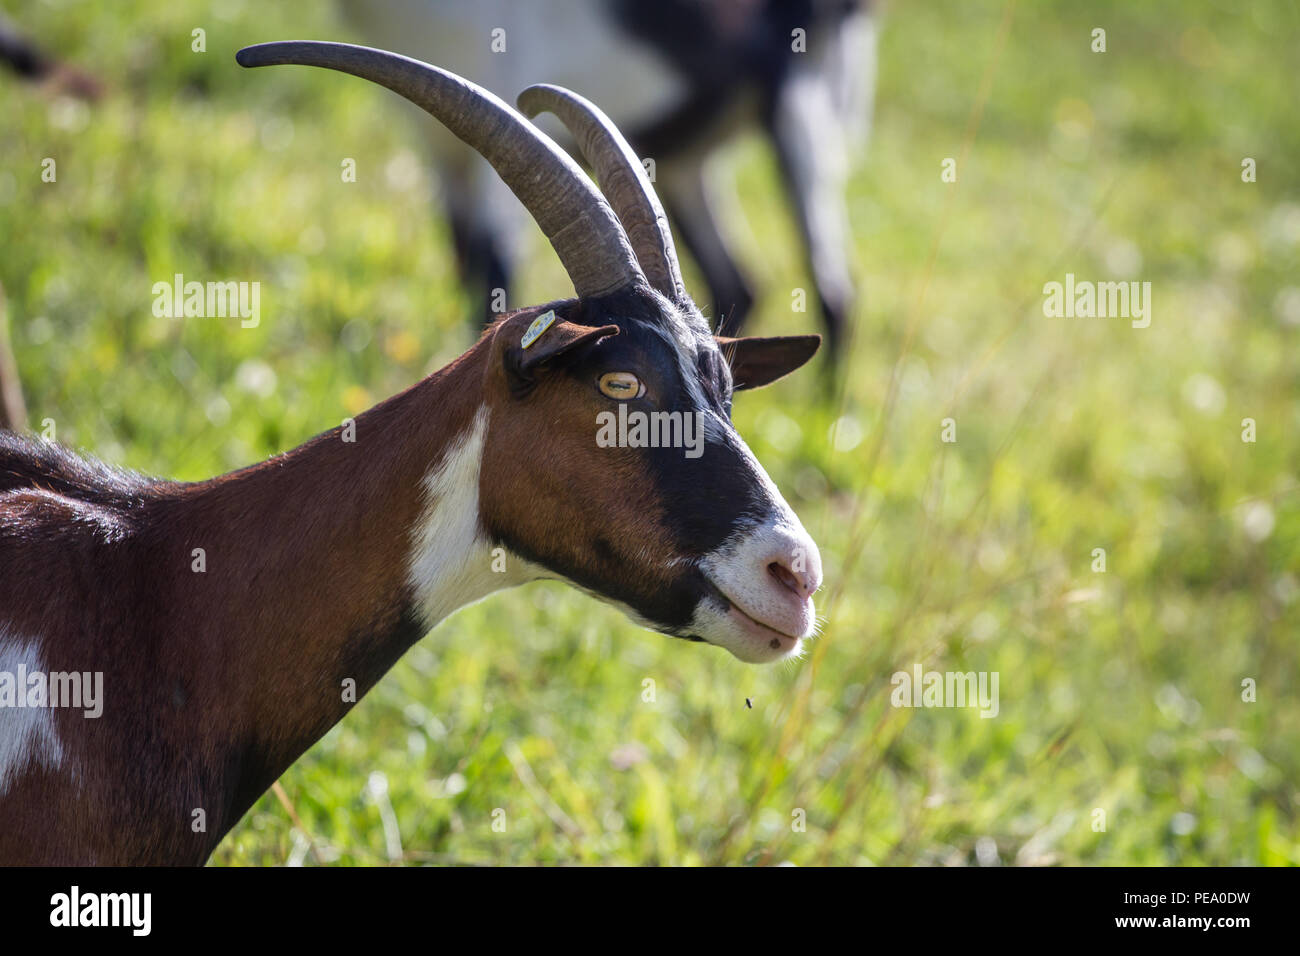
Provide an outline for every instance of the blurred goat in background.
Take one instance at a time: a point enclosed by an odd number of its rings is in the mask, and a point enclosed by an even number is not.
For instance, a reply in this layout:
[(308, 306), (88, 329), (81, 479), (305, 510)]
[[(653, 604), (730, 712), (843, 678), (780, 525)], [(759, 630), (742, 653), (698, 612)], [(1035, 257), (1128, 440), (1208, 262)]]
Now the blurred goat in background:
[[(799, 227), (833, 359), (842, 347), (855, 295), (844, 193), (850, 152), (859, 153), (869, 127), (875, 75), (874, 28), (866, 0), (549, 0), (532, 4), (497, 0), (340, 0), (346, 16), (368, 44), (441, 65), (482, 85), (509, 101), (517, 90), (540, 81), (565, 86), (596, 101), (623, 131), (640, 157), (653, 161), (652, 176), (676, 229), (704, 276), (716, 315), (732, 333), (741, 329), (754, 301), (754, 287), (734, 259), (717, 221), (717, 203), (707, 178), (709, 158), (736, 135), (757, 128), (772, 142)], [(505, 310), (527, 223), (526, 213), (484, 161), (442, 131), (423, 124), (439, 176), (462, 279), (490, 315)]]
[(51, 56), (0, 12), (0, 63), (24, 79), (49, 85), (54, 92), (90, 100), (98, 99), (102, 92), (102, 85), (96, 78)]

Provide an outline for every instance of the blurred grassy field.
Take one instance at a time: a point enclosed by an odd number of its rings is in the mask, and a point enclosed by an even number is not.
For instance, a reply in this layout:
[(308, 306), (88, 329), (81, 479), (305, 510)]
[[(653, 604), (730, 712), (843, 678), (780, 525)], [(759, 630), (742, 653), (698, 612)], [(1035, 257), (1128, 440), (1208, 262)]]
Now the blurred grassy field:
[[(963, 3), (884, 4), (876, 126), (848, 196), (865, 294), (842, 409), (818, 388), (819, 368), (738, 400), (736, 422), (820, 544), (826, 563), (825, 630), (804, 661), (762, 669), (639, 630), (613, 611), (558, 585), (533, 585), (462, 611), (419, 644), (357, 709), (281, 778), (312, 849), (275, 796), (265, 796), (216, 852), (214, 863), (873, 863), (1300, 864), (1300, 477), (1300, 127), (1295, 118), (1300, 10), (1294, 3)], [(0, 79), (0, 269), (34, 426), (52, 418), (60, 440), (141, 471), (195, 480), (290, 447), (410, 383), (460, 352), (471, 338), (417, 133), (389, 93), (321, 70), (240, 71), (235, 48), (267, 39), (348, 38), (329, 4), (6, 2), (14, 19), (108, 81), (108, 97), (89, 108)], [(790, 313), (790, 289), (808, 284), (767, 152), (748, 141), (733, 151), (743, 256), (768, 289), (754, 329), (770, 333), (811, 330), (814, 316)], [(151, 285), (174, 275), (262, 282), (262, 323), (153, 318)], [(1000, 673), (1000, 713), (891, 708), (889, 676), (914, 666)], [(1153, 322), (1043, 317), (1042, 285), (1065, 276), (1152, 282)], [(567, 293), (557, 262), (538, 237), (519, 302)], [(356, 158), (358, 183), (341, 183), (342, 158)], [(1092, 28), (1107, 29), (1107, 53), (1090, 52)], [(958, 159), (956, 184), (940, 181), (943, 158)], [(57, 183), (41, 182), (42, 158), (57, 159)], [(205, 28), (208, 53), (190, 52), (193, 28)], [(1257, 160), (1258, 182), (1242, 183), (1242, 158)], [(958, 441), (940, 442), (940, 421), (952, 417)], [(1256, 420), (1258, 442), (1241, 441), (1243, 418)], [(1094, 548), (1106, 549), (1106, 573), (1092, 571)], [(1242, 680), (1257, 682), (1257, 701), (1242, 701)]]

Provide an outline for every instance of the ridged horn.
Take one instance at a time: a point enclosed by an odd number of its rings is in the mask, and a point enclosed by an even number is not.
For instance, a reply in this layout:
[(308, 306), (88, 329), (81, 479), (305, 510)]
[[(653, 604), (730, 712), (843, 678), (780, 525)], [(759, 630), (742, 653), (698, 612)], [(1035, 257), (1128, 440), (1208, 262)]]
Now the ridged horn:
[(246, 67), (286, 64), (318, 66), (351, 74), (387, 87), (423, 109), (486, 159), (531, 214), (555, 250), (580, 297), (610, 294), (644, 277), (618, 218), (598, 189), (564, 151), (513, 108), (488, 91), (448, 71), (395, 53), (349, 44), (318, 41), (287, 41), (258, 44), (237, 51), (237, 63)]
[(686, 293), (667, 217), (641, 162), (616, 126), (605, 113), (587, 99), (567, 89), (547, 84), (526, 88), (516, 99), (520, 110), (531, 118), (544, 111), (555, 114), (575, 138), (580, 152), (593, 169), (602, 191), (620, 220), (645, 275), (654, 288), (675, 301), (685, 301)]

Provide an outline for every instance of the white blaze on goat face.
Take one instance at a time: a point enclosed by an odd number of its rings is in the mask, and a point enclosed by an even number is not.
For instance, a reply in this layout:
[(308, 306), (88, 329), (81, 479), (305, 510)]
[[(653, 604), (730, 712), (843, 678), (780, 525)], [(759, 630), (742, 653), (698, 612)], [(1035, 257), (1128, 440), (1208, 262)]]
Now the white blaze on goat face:
[(745, 527), (699, 561), (700, 567), (727, 601), (705, 600), (700, 603), (691, 627), (708, 642), (724, 647), (741, 660), (756, 664), (797, 655), (804, 639), (811, 637), (817, 628), (813, 596), (823, 580), (819, 549), (760, 464), (733, 429), (729, 437), (743, 458), (751, 464), (755, 480), (765, 488), (771, 507), (766, 517)]
[(706, 400), (698, 363), (699, 351), (716, 347), (698, 310), (677, 308), (661, 297), (661, 305), (666, 318), (664, 337), (676, 348), (679, 368), (690, 393), (695, 412), (705, 422), (708, 441), (716, 449), (727, 448), (767, 506), (763, 517), (747, 519), (723, 544), (701, 558), (697, 564), (725, 601), (714, 595), (700, 600), (689, 630), (706, 641), (725, 648), (741, 660), (756, 663), (790, 657), (799, 651), (803, 640), (813, 635), (816, 623), (812, 594), (821, 586), (822, 574), (820, 555), (816, 545), (774, 483), (727, 418), (720, 417)]
[(822, 581), (821, 559), (816, 545), (758, 460), (725, 416), (720, 416), (707, 399), (699, 365), (700, 352), (717, 348), (698, 309), (678, 307), (660, 296), (663, 325), (657, 331), (675, 351), (678, 367), (695, 413), (704, 422), (709, 450), (726, 451), (764, 505), (762, 517), (746, 517), (723, 543), (695, 562), (712, 587), (698, 603), (688, 629), (690, 635), (724, 648), (743, 661), (757, 663), (792, 657), (815, 631), (816, 619), (812, 596)]

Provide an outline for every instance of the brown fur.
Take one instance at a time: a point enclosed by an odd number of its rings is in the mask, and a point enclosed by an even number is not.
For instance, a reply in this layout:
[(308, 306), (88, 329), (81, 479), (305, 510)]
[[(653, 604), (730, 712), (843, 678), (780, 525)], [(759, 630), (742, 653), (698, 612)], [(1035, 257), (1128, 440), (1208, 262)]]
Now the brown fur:
[[(0, 494), (0, 567), (25, 571), (0, 575), (0, 607), (9, 632), (38, 642), (45, 671), (103, 671), (105, 711), (99, 719), (85, 719), (79, 711), (52, 710), (65, 756), (59, 770), (34, 769), (20, 776), (0, 800), (0, 861), (7, 863), (200, 863), (251, 804), (293, 761), (351, 709), (342, 699), (341, 680), (351, 676), (364, 694), (422, 632), (399, 619), (411, 600), (404, 577), (411, 533), (422, 507), (421, 480), (455, 436), (467, 427), (481, 398), (483, 364), (492, 344), (486, 339), (455, 363), (357, 418), (357, 442), (343, 443), (336, 428), (281, 456), (203, 483), (151, 485), (138, 508), (86, 503), (73, 496), (29, 489)], [(206, 550), (206, 573), (191, 571), (193, 547)], [(191, 831), (193, 809), (206, 811), (207, 833)]]
[[(509, 535), (531, 552), (530, 557), (549, 566), (579, 566), (596, 575), (598, 568), (625, 566), (650, 574), (645, 555), (669, 557), (675, 552), (663, 520), (664, 505), (649, 482), (635, 452), (622, 449), (598, 449), (595, 444), (597, 413), (610, 407), (593, 389), (577, 389), (560, 377), (545, 378), (525, 401), (510, 401), (501, 362), (489, 362), (487, 394), (493, 428), (483, 454), (480, 508), (485, 525), (499, 535)], [(518, 342), (518, 329), (500, 337), (502, 350)]]
[[(41, 443), (0, 443), (0, 635), (35, 644), (45, 672), (103, 672), (103, 716), (88, 720), (78, 710), (51, 709), (63, 758), (52, 770), (32, 758), (0, 797), (0, 863), (199, 864), (267, 787), (352, 707), (342, 696), (343, 680), (355, 680), (358, 700), (427, 629), (407, 575), (426, 503), (424, 481), (484, 409), (489, 413), (478, 479), (478, 530), (531, 562), (627, 606), (673, 595), (680, 610), (695, 600), (682, 529), (708, 517), (718, 540), (727, 533), (730, 512), (744, 513), (747, 477), (731, 476), (732, 502), (722, 502), (709, 484), (729, 459), (721, 452), (673, 493), (651, 479), (642, 452), (596, 445), (597, 413), (612, 406), (585, 377), (607, 360), (593, 350), (620, 339), (619, 328), (561, 321), (525, 358), (518, 345), (537, 308), (503, 318), (454, 363), (358, 417), (355, 443), (342, 441), (339, 427), (257, 465), (197, 484), (158, 481), (124, 473)], [(804, 341), (742, 340), (757, 364), (753, 379), (777, 377), (812, 354)], [(553, 368), (585, 349), (590, 360), (581, 376)], [(586, 303), (557, 303), (560, 315), (581, 314)], [(196, 547), (205, 551), (206, 571), (192, 570)], [(192, 828), (196, 808), (207, 816), (204, 832)]]

